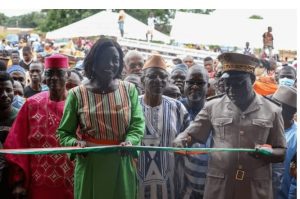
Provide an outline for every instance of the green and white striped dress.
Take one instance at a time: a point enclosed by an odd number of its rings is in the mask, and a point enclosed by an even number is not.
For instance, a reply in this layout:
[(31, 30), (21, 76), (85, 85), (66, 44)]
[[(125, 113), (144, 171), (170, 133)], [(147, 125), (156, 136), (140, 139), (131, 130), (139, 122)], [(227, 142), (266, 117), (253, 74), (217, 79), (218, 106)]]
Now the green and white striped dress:
[[(62, 146), (73, 146), (76, 139), (82, 139), (93, 143), (116, 144), (125, 141), (130, 141), (134, 145), (138, 145), (143, 137), (145, 124), (143, 114), (138, 99), (138, 94), (134, 85), (130, 83), (119, 81), (118, 89), (110, 93), (104, 94), (97, 94), (90, 91), (84, 86), (74, 87), (69, 93), (65, 105), (64, 113), (57, 133)], [(85, 157), (77, 156), (74, 180), (75, 199), (118, 199), (122, 198), (127, 199), (132, 199), (136, 198), (137, 189), (136, 174), (136, 169), (133, 163), (133, 159), (132, 155), (122, 156), (117, 152), (107, 152), (103, 153), (88, 153)]]

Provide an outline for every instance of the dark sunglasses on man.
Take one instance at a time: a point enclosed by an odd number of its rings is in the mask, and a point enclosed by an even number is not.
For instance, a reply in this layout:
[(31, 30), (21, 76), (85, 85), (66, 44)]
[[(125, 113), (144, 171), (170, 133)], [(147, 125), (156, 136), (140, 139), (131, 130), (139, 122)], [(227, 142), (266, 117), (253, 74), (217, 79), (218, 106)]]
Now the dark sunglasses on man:
[(195, 85), (199, 87), (201, 87), (205, 85), (207, 83), (203, 81), (197, 81), (187, 80), (189, 81), (185, 81), (187, 85), (191, 86)]

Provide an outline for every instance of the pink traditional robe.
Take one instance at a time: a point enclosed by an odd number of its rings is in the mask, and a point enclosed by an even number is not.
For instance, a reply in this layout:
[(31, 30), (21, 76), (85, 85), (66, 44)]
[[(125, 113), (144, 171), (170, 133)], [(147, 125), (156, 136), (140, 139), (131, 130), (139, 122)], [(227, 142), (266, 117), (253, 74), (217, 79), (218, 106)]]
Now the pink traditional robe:
[[(4, 145), (5, 148), (41, 148), (58, 147), (60, 146), (56, 136), (56, 131), (59, 125), (63, 112), (65, 101), (56, 102), (50, 100), (48, 91), (46, 91), (35, 95), (28, 99), (21, 109), (8, 135)], [(73, 199), (73, 179), (74, 165), (68, 158), (66, 154), (55, 154), (53, 155), (7, 155), (6, 157), (9, 163), (20, 168), (25, 178), (25, 186), (31, 199)], [(13, 172), (12, 181), (18, 181), (20, 177), (16, 172)], [(19, 169), (12, 169), (15, 171)]]

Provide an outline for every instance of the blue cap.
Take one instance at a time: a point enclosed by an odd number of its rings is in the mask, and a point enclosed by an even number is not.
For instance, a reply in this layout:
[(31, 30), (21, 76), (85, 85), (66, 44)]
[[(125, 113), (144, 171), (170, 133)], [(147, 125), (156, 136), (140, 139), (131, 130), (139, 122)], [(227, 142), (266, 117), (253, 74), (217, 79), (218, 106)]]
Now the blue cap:
[(171, 72), (171, 74), (172, 74), (177, 71), (179, 70), (180, 71), (184, 72), (186, 75), (188, 71), (188, 69), (187, 65), (183, 64), (178, 64), (177, 66), (176, 64)]
[(24, 74), (25, 76), (26, 72), (25, 69), (19, 65), (12, 65), (11, 67), (7, 69), (7, 73), (12, 74), (10, 73), (16, 72), (20, 72)]

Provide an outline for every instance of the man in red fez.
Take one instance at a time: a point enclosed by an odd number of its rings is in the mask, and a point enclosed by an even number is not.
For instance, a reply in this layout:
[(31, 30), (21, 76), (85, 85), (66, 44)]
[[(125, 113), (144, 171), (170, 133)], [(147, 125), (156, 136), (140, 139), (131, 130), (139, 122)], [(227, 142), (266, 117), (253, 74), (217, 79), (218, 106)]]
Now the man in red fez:
[[(20, 110), (18, 115), (10, 131), (3, 147), (12, 149), (21, 148), (39, 148), (60, 147), (59, 143), (56, 137), (56, 130), (58, 127), (63, 113), (64, 105), (67, 93), (65, 86), (67, 76), (68, 58), (58, 54), (45, 58), (45, 73), (46, 83), (50, 90), (39, 93), (27, 99), (27, 100)], [(57, 154), (53, 155), (6, 155), (7, 160), (10, 165), (12, 175), (10, 177), (12, 189), (12, 194), (22, 198), (26, 194), (28, 198), (35, 199), (73, 199), (73, 182), (72, 180), (74, 165), (68, 158), (66, 154)]]

